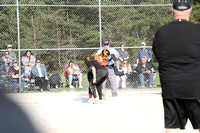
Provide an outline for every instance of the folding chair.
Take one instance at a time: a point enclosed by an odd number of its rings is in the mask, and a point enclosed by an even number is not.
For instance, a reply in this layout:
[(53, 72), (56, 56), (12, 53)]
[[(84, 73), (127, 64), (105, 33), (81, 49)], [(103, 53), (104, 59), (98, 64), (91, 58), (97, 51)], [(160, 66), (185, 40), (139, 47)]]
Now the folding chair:
[[(66, 86), (68, 89), (69, 85), (70, 87), (68, 79), (69, 73), (69, 71), (67, 69), (69, 68), (69, 64), (65, 64), (64, 69), (64, 74), (66, 82)], [(79, 83), (78, 79), (74, 79), (73, 77), (72, 82), (72, 86), (73, 86), (77, 88), (78, 88), (79, 84)], [(75, 64), (79, 69), (80, 69), (78, 65), (79, 64)], [(83, 75), (81, 71), (82, 77)], [(75, 74), (75, 76), (76, 76), (76, 75)]]

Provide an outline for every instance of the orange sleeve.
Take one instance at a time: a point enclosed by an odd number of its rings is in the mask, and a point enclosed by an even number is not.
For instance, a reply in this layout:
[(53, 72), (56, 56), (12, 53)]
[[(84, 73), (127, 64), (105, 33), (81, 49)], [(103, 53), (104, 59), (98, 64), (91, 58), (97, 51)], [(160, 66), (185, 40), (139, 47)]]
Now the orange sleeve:
[(103, 60), (102, 65), (105, 66), (107, 65), (107, 60)]
[(101, 65), (106, 66), (107, 62), (107, 60), (106, 59), (102, 61), (100, 57), (100, 55), (95, 55), (94, 58), (94, 60), (97, 60)]

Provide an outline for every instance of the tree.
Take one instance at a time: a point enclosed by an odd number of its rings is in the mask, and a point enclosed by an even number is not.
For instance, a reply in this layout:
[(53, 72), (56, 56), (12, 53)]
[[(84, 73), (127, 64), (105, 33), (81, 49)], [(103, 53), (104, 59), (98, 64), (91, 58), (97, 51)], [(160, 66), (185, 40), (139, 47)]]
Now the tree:
[[(57, 6), (55, 7), (19, 6), (20, 36), (20, 41), (21, 49), (30, 49), (75, 48), (93, 48), (100, 47), (99, 24), (99, 11), (98, 7), (61, 7)], [(101, 13), (102, 33), (102, 39), (109, 39), (113, 47), (119, 47), (122, 42), (129, 47), (138, 47), (143, 40), (150, 46), (151, 46), (156, 30), (161, 26), (171, 21), (172, 17), (171, 6), (149, 6), (155, 4), (170, 4), (172, 0), (102, 0), (101, 5), (138, 5), (134, 7), (102, 7)], [(47, 50), (43, 51), (37, 50), (33, 53), (37, 55), (37, 57), (43, 58), (46, 65), (49, 70), (53, 70), (57, 69), (62, 72), (63, 65), (70, 60), (73, 60), (81, 63), (86, 54), (93, 55), (98, 50)], [(4, 7), (0, 6), (0, 40), (1, 48), (6, 48), (8, 43), (13, 44), (13, 46), (17, 48), (17, 26), (16, 7)], [(98, 0), (90, 1), (92, 0), (19, 0), (19, 4), (64, 5), (99, 5)], [(193, 0), (193, 11), (191, 15), (191, 22), (200, 23), (200, 9), (199, 11), (200, 4), (199, 0)], [(132, 64), (135, 62), (136, 58), (137, 49), (128, 49)], [(0, 4), (15, 4), (16, 0), (8, 0), (6, 1), (0, 2)]]

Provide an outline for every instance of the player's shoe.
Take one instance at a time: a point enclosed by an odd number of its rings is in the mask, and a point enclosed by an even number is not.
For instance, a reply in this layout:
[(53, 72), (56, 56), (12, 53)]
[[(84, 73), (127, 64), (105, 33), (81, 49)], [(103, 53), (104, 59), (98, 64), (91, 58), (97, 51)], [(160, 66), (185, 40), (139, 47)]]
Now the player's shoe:
[(93, 98), (89, 98), (88, 101), (89, 104), (92, 104), (93, 100)]
[(89, 98), (88, 103), (91, 104), (95, 104), (100, 100), (97, 98)]
[(92, 104), (96, 104), (99, 100), (98, 98), (94, 98)]
[(103, 98), (102, 100), (99, 100), (95, 103), (99, 104), (103, 104), (104, 102)]

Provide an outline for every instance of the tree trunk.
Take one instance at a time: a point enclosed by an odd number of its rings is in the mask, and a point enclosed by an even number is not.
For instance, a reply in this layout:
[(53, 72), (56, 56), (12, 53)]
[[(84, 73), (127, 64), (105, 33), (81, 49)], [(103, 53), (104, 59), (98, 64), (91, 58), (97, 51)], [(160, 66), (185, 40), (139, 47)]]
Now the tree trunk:
[[(71, 27), (69, 30), (69, 37), (70, 37), (69, 41), (69, 45), (72, 45), (73, 40), (72, 37)], [(70, 24), (69, 15), (69, 11), (67, 9), (66, 16), (68, 24), (69, 26)], [(68, 0), (65, 2), (66, 6), (69, 2)]]
[[(60, 45), (59, 36), (60, 35), (59, 32), (59, 28), (57, 24), (57, 45), (60, 50)], [(61, 63), (61, 56), (60, 58), (61, 54), (60, 56), (60, 51), (59, 49), (58, 51), (58, 63), (60, 67)], [(56, 17), (57, 19), (57, 16)]]
[(35, 27), (34, 22), (34, 18), (32, 14), (32, 22), (33, 34), (33, 46), (36, 47), (35, 44), (36, 38)]

